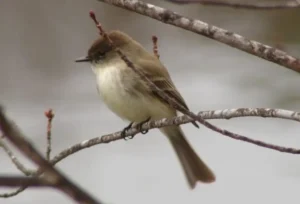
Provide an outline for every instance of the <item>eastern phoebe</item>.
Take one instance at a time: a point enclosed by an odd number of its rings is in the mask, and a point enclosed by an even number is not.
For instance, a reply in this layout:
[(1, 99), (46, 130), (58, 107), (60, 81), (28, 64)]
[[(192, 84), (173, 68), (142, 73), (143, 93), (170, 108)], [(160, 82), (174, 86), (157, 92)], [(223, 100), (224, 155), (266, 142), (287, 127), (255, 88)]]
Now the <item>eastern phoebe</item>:
[[(98, 91), (107, 107), (120, 117), (131, 122), (140, 123), (150, 118), (154, 120), (173, 117), (177, 115), (177, 111), (165, 101), (158, 97), (154, 90), (151, 90), (148, 84), (139, 77), (120, 57), (116, 50), (111, 47), (106, 37), (102, 36), (94, 42), (88, 51), (87, 56), (76, 60), (76, 62), (90, 62), (93, 70), (96, 75), (97, 85)], [(112, 40), (115, 47), (119, 48), (129, 60), (133, 63), (136, 68), (141, 70), (153, 83), (161, 89), (169, 96), (173, 98), (181, 105), (188, 109), (187, 105), (173, 83), (167, 70), (157, 57), (144, 49), (141, 45), (126, 34), (119, 31), (110, 31), (107, 36)], [(159, 129), (165, 135), (166, 135), (173, 147), (180, 161), (186, 176), (188, 182), (191, 188), (195, 187), (197, 180), (206, 183), (215, 182), (215, 177), (213, 173), (205, 163), (199, 158), (186, 139), (180, 126), (167, 126)], [(195, 122), (193, 125), (198, 126)]]

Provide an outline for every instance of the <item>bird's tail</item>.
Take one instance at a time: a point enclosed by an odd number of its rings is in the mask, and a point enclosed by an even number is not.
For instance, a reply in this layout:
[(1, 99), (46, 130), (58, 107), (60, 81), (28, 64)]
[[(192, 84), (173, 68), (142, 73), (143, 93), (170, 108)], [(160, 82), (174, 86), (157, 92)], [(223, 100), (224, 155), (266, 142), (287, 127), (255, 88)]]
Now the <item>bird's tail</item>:
[(197, 181), (200, 181), (204, 183), (211, 183), (215, 181), (215, 175), (210, 169), (198, 156), (185, 138), (184, 134), (179, 126), (168, 126), (170, 127), (165, 127), (160, 129), (169, 139), (180, 161), (182, 167), (185, 173), (187, 180), (189, 184), (192, 189), (195, 187)]

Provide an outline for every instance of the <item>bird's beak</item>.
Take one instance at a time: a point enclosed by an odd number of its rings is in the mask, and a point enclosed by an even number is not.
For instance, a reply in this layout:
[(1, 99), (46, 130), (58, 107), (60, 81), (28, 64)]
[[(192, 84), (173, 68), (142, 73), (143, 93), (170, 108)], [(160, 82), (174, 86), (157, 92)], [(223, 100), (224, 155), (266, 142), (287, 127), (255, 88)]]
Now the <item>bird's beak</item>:
[(87, 56), (85, 57), (81, 57), (75, 60), (75, 62), (89, 62), (92, 60)]

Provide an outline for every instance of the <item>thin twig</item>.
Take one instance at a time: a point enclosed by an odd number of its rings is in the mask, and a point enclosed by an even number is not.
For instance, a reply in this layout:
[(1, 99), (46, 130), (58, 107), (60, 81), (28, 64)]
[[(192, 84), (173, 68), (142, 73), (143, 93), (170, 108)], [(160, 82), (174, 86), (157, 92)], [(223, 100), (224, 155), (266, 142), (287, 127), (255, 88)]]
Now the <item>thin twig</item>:
[(155, 56), (159, 59), (160, 55), (159, 57), (158, 48), (158, 40), (157, 36), (153, 35), (152, 37), (153, 47), (153, 52)]
[(17, 187), (21, 186), (32, 187), (55, 187), (57, 186), (52, 183), (50, 183), (43, 179), (35, 177), (14, 176), (5, 176), (1, 175), (0, 178), (0, 186), (3, 187)]
[(27, 169), (18, 159), (9, 148), (2, 138), (0, 138), (0, 147), (4, 148), (3, 149), (7, 154), (11, 160), (18, 170), (19, 170), (27, 176), (28, 176), (34, 173), (35, 171)]
[(199, 20), (194, 19), (182, 16), (170, 10), (150, 4), (137, 0), (96, 0), (100, 2), (103, 2), (135, 12), (152, 18), (167, 24), (173, 25), (193, 32), (207, 37), (223, 43), (256, 56), (277, 64), (281, 65), (285, 67), (300, 73), (300, 59), (292, 56), (283, 51), (261, 43), (256, 41), (250, 40), (242, 36), (232, 32), (206, 23)]
[[(36, 173), (36, 171), (27, 169), (18, 159), (9, 148), (5, 143), (1, 136), (0, 139), (0, 147), (2, 147), (18, 170), (19, 170), (27, 176), (28, 176), (32, 175)], [(26, 189), (26, 187), (19, 187), (19, 188), (13, 191), (8, 193), (4, 193), (0, 194), (0, 198), (6, 198), (15, 196), (20, 193)]]
[[(5, 143), (1, 137), (0, 138), (0, 145), (8, 155), (17, 168), (27, 176), (34, 175), (38, 172), (36, 171), (27, 169), (18, 159), (9, 148)], [(48, 120), (47, 129), (47, 150), (46, 154), (47, 160), (50, 160), (51, 144), (51, 123), (54, 116), (54, 115), (51, 109), (49, 109), (49, 110), (45, 112), (45, 116), (46, 116)], [(15, 190), (13, 192), (0, 194), (0, 197), (5, 198), (11, 197), (15, 196), (23, 191), (27, 188), (26, 186), (22, 186)]]
[(204, 5), (216, 6), (220, 6), (236, 8), (251, 9), (260, 9), (264, 10), (281, 9), (289, 9), (296, 8), (300, 7), (300, 1), (298, 0), (293, 0), (279, 1), (275, 2), (275, 1), (270, 2), (266, 1), (260, 1), (250, 2), (252, 1), (246, 2), (236, 2), (225, 0), (166, 0), (173, 3), (184, 4), (196, 3)]
[(54, 113), (53, 113), (52, 109), (50, 109), (44, 113), (46, 117), (48, 122), (47, 125), (47, 145), (46, 154), (46, 158), (49, 162), (50, 159), (51, 149), (51, 135), (52, 121), (54, 117)]
[(104, 33), (104, 30), (103, 32), (102, 27), (100, 23), (101, 22), (97, 22), (99, 21), (95, 18), (95, 15), (93, 11), (91, 10), (89, 13), (91, 18), (94, 22), (99, 31), (99, 35), (101, 35), (101, 37)]
[(7, 198), (15, 196), (22, 192), (27, 188), (25, 187), (19, 187), (19, 188), (11, 192), (7, 193), (0, 194), (0, 198)]
[(68, 195), (76, 201), (80, 203), (101, 203), (94, 199), (91, 195), (84, 191), (73, 183), (57, 170), (46, 160), (42, 156), (35, 148), (31, 143), (27, 141), (22, 133), (18, 129), (15, 124), (9, 121), (5, 115), (1, 106), (0, 108), (0, 126), (3, 133), (5, 137), (9, 139), (20, 151), (39, 166), (40, 170), (46, 174), (47, 181), (55, 185), (62, 191)]

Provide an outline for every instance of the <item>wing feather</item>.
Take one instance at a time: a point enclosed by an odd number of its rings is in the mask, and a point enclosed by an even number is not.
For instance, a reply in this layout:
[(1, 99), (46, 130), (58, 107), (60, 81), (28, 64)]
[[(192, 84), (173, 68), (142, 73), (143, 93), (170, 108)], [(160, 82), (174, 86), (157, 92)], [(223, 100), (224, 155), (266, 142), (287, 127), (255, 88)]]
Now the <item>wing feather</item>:
[[(188, 106), (179, 92), (172, 81), (168, 72), (166, 68), (161, 64), (159, 60), (152, 59), (150, 60), (141, 60), (137, 63), (140, 67), (139, 68), (150, 80), (166, 94), (171, 98), (172, 98), (178, 103), (188, 110), (189, 110)], [(155, 90), (150, 90), (153, 95), (158, 98), (164, 103), (167, 103), (168, 105), (172, 105), (159, 96)], [(193, 125), (198, 128), (199, 128), (198, 124), (195, 122), (193, 122)]]

